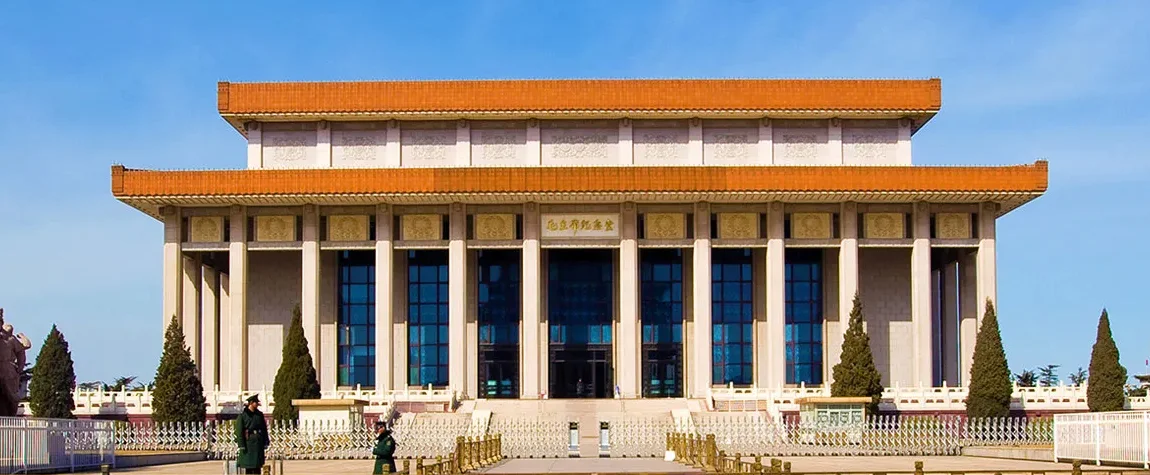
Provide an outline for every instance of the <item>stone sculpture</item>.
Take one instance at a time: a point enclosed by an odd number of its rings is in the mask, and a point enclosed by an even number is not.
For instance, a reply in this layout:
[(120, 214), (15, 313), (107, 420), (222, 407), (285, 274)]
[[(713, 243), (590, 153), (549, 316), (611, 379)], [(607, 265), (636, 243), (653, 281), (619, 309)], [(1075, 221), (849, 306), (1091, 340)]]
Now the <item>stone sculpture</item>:
[(26, 391), (21, 377), (26, 363), (26, 351), (31, 348), (31, 343), (23, 333), (15, 334), (12, 325), (5, 323), (2, 308), (0, 308), (0, 416), (15, 416), (20, 402)]

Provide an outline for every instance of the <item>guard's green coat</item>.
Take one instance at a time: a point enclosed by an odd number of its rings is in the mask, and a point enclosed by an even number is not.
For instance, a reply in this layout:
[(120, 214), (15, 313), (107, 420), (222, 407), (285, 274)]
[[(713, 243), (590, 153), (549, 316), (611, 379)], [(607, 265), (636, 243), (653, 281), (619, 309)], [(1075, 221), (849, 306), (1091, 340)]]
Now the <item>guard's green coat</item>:
[[(395, 441), (390, 432), (386, 431), (377, 437), (376, 444), (372, 452), (376, 459), (374, 467), (373, 474), (393, 473), (397, 472), (393, 455), (395, 450)], [(385, 466), (389, 467), (389, 472), (383, 472)]]
[(235, 427), (235, 441), (239, 448), (237, 463), (237, 468), (250, 468), (259, 469), (265, 464), (265, 449), (270, 443), (267, 426), (263, 413), (257, 409), (253, 411), (246, 407), (236, 420)]

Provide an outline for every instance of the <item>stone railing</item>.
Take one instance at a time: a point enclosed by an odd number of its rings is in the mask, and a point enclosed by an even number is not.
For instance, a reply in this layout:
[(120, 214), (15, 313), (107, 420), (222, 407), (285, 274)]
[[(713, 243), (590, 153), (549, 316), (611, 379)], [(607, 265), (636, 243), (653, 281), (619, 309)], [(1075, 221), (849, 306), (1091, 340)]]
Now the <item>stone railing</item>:
[[(407, 389), (386, 391), (366, 390), (356, 388), (321, 392), (321, 399), (359, 399), (367, 401), (364, 412), (379, 417), (390, 417), (399, 403), (421, 403), (439, 406), (452, 411), (459, 403), (457, 392), (447, 389)], [(77, 390), (73, 392), (74, 415), (82, 417), (117, 415), (148, 416), (152, 414), (152, 391), (97, 391)], [(205, 392), (206, 413), (210, 416), (225, 414), (237, 414), (242, 410), (245, 398), (258, 393), (263, 406), (264, 413), (272, 413), (276, 404), (273, 393), (265, 387), (258, 391), (224, 391), (217, 389)], [(33, 415), (26, 401), (20, 404), (18, 415)]]
[[(776, 388), (757, 388), (715, 387), (708, 392), (707, 402), (710, 410), (724, 412), (765, 411), (773, 413), (799, 411), (797, 400), (807, 397), (825, 397), (831, 395), (829, 387), (800, 387)], [(885, 388), (880, 401), (880, 410), (890, 412), (960, 412), (965, 411), (966, 387), (894, 387)], [(1087, 385), (1075, 386), (1062, 385), (1047, 387), (1022, 387), (1014, 385), (1011, 406), (1016, 411), (1062, 411), (1069, 412), (1087, 410)], [(1127, 409), (1150, 409), (1150, 400), (1145, 397), (1129, 397), (1126, 402)]]

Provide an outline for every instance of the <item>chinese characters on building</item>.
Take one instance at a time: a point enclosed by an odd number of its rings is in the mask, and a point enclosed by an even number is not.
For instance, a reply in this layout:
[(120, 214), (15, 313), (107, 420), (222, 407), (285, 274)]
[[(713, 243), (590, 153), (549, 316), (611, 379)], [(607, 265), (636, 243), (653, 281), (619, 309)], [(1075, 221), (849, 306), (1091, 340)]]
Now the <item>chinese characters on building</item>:
[(542, 218), (542, 237), (547, 238), (610, 238), (619, 236), (619, 214), (544, 214)]

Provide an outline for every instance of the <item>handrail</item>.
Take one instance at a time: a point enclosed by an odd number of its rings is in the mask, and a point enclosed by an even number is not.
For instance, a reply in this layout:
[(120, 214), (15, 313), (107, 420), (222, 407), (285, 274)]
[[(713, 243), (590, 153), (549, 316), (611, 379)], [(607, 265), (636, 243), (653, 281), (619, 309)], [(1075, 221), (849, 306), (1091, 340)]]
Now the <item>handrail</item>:
[[(486, 467), (501, 461), (504, 457), (502, 450), (502, 439), (501, 434), (490, 434), (477, 437), (457, 437), (455, 450), (446, 457), (437, 456), (434, 463), (425, 464), (423, 456), (416, 458), (415, 475), (451, 475), (460, 474)], [(405, 460), (403, 473), (411, 473), (409, 464), (410, 460)]]

